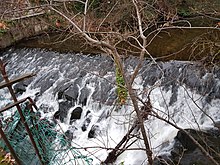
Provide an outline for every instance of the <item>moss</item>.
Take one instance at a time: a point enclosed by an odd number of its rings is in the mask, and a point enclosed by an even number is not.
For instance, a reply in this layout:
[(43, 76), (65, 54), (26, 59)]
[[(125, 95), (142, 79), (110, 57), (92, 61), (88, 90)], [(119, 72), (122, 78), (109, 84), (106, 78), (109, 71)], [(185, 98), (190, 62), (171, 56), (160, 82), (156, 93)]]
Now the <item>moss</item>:
[(123, 77), (121, 73), (120, 72), (118, 67), (116, 67), (116, 82), (117, 86), (116, 91), (118, 97), (118, 101), (121, 105), (124, 104), (125, 104), (128, 94), (127, 89), (125, 87), (125, 82)]
[(187, 8), (181, 8), (179, 9), (178, 10), (178, 15), (185, 17), (187, 17), (191, 15), (191, 13), (189, 9)]
[(0, 29), (0, 36), (2, 36), (8, 31), (6, 29)]

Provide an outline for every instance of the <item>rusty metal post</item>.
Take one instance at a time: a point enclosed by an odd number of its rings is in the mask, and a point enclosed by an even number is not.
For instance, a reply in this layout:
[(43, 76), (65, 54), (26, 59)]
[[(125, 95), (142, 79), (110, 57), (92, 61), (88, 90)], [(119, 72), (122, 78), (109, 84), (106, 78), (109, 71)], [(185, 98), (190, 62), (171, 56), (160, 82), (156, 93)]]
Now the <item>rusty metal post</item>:
[[(25, 120), (25, 118), (22, 112), (22, 110), (19, 104), (17, 104), (15, 105), (18, 111), (21, 118), (22, 123), (23, 123), (28, 134), (32, 144), (39, 159), (42, 165), (44, 165), (43, 160), (42, 162), (41, 156), (38, 149), (31, 132), (28, 125)], [(17, 103), (18, 101), (12, 87), (12, 84), (11, 84), (9, 79), (8, 78), (5, 68), (6, 65), (3, 63), (1, 59), (0, 60), (0, 70), (3, 77), (3, 78), (8, 85), (7, 84), (7, 88), (8, 88), (11, 95), (13, 99), (14, 103)]]
[(4, 132), (1, 127), (0, 125), (0, 133), (1, 137), (4, 141), (10, 152), (18, 165), (21, 165), (21, 163), (15, 152), (7, 138)]

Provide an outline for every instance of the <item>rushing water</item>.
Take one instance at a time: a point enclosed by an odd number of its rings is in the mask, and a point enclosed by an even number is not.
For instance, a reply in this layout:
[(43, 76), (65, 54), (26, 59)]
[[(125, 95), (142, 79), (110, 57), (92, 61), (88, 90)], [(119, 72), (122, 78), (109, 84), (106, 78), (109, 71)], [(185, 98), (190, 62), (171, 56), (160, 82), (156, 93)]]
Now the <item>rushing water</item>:
[[(89, 155), (93, 160), (93, 164), (98, 164), (106, 158), (109, 151), (103, 148), (114, 148), (126, 133), (131, 126), (135, 116), (129, 99), (124, 106), (115, 106), (116, 101), (114, 63), (110, 57), (99, 55), (64, 54), (40, 49), (15, 49), (11, 48), (2, 53), (2, 57), (5, 62), (8, 62), (7, 69), (10, 78), (32, 72), (38, 74), (33, 78), (15, 86), (16, 89), (27, 88), (17, 96), (20, 99), (29, 96), (35, 100), (40, 110), (42, 118), (46, 118), (53, 121), (54, 114), (58, 121), (59, 128), (71, 134), (72, 142), (72, 146), (88, 148), (82, 151), (84, 155)], [(220, 121), (220, 70), (218, 67), (206, 68), (198, 63), (178, 61), (160, 62), (156, 65), (146, 59), (142, 68), (134, 83), (133, 87), (141, 99), (146, 100), (147, 96), (143, 91), (148, 91), (153, 88), (150, 97), (154, 110), (163, 117), (183, 128), (204, 129), (209, 129), (213, 127), (213, 123), (205, 113), (209, 115), (216, 121)], [(149, 117), (145, 122), (145, 128), (149, 134), (150, 142), (154, 157), (163, 154), (169, 154), (171, 148), (178, 130), (168, 124), (153, 117)], [(147, 164), (145, 151), (141, 150), (128, 150), (118, 157), (116, 164), (123, 162), (126, 165), (134, 165)], [(138, 61), (134, 56), (123, 60), (127, 73), (131, 74)], [(77, 107), (82, 107), (82, 112), (78, 119), (74, 118), (71, 114)], [(144, 148), (143, 140), (138, 140), (129, 148)], [(6, 90), (1, 90), (0, 97), (10, 98)], [(1, 101), (1, 106), (8, 102)]]

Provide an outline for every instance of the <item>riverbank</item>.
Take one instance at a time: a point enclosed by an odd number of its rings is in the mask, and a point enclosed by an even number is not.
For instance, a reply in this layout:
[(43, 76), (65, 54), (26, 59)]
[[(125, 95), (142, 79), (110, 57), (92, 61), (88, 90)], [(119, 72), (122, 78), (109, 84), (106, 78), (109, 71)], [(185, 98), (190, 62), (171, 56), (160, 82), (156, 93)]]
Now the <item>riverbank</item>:
[[(210, 27), (204, 28), (198, 27), (179, 27), (171, 26), (173, 27), (168, 27), (158, 33), (156, 31), (152, 34), (148, 36), (149, 44), (147, 48), (150, 53), (155, 59), (160, 60), (181, 60), (185, 61), (192, 60), (190, 61), (202, 60), (205, 62), (212, 62), (214, 61), (218, 63), (220, 59), (220, 44), (219, 40), (220, 36), (220, 28)], [(19, 47), (42, 48), (55, 51), (62, 52), (74, 52), (88, 54), (96, 54), (103, 53), (100, 49), (86, 42), (87, 41), (79, 36), (80, 35), (71, 36), (71, 33), (60, 33), (59, 31), (55, 31), (47, 35), (44, 34), (23, 40), (15, 46)], [(133, 55), (138, 56), (141, 51), (134, 48), (136, 47), (132, 47), (125, 42), (119, 42), (116, 47), (122, 55), (126, 56)], [(150, 39), (157, 33), (157, 36), (152, 40)]]
[[(173, 8), (176, 8), (176, 13), (173, 11), (169, 1), (166, 2), (167, 11), (163, 8), (158, 3), (155, 7), (161, 10), (165, 14), (161, 15), (155, 14), (155, 23), (145, 30), (145, 34), (147, 37), (148, 46), (146, 47), (150, 54), (157, 60), (201, 60), (210, 63), (214, 61), (219, 61), (220, 45), (219, 41), (220, 35), (220, 29), (218, 25), (219, 20), (218, 13), (212, 14), (208, 7), (218, 3), (217, 1), (213, 0), (213, 4), (209, 3), (204, 4), (205, 8), (202, 8), (200, 0), (196, 4), (198, 5), (196, 9), (192, 1), (187, 2), (181, 1), (181, 3), (174, 4)], [(77, 34), (69, 23), (48, 9), (41, 12), (36, 16), (32, 10), (32, 16), (24, 17), (18, 17), (7, 22), (7, 29), (0, 31), (0, 50), (12, 45), (19, 47), (24, 47), (43, 48), (63, 52), (78, 52), (86, 54), (92, 54), (103, 53), (100, 49), (89, 43)], [(98, 16), (94, 14), (103, 13), (103, 11), (97, 11), (92, 15), (88, 13), (87, 25), (88, 27), (87, 32), (92, 36), (101, 40), (115, 40), (111, 44), (115, 45), (121, 55), (126, 57), (130, 55), (140, 56), (140, 47), (134, 39), (120, 39), (133, 32), (131, 31), (135, 29), (134, 24), (129, 25), (131, 29), (127, 33), (123, 30), (129, 30), (128, 26), (124, 26), (124, 22), (129, 22), (133, 20), (129, 17), (121, 20), (120, 15), (116, 18), (117, 13), (115, 13), (120, 6), (125, 7), (123, 4), (119, 4), (115, 3), (116, 7), (108, 18), (104, 19), (98, 17), (103, 17), (106, 15)], [(78, 18), (74, 18), (79, 27), (81, 27), (83, 16)], [(100, 2), (99, 7), (107, 11), (102, 5), (106, 4)], [(166, 16), (171, 12), (172, 16), (172, 21)], [(112, 35), (112, 31), (116, 30), (116, 35), (117, 36)], [(216, 4), (215, 6), (216, 11), (220, 7)], [(58, 19), (59, 21), (59, 25), (55, 24)], [(74, 8), (70, 11), (78, 10)], [(203, 10), (206, 14), (201, 13)], [(67, 10), (66, 8), (60, 10)], [(138, 39), (138, 36), (134, 36)], [(104, 21), (99, 23), (99, 21)]]
[(27, 38), (41, 34), (46, 31), (48, 30), (49, 26), (44, 20), (45, 19), (43, 15), (42, 16), (34, 17), (30, 17), (26, 19), (15, 20), (8, 23), (7, 28), (7, 29), (1, 31), (0, 34), (0, 49), (3, 49), (14, 44), (16, 44), (22, 40), (22, 39)]

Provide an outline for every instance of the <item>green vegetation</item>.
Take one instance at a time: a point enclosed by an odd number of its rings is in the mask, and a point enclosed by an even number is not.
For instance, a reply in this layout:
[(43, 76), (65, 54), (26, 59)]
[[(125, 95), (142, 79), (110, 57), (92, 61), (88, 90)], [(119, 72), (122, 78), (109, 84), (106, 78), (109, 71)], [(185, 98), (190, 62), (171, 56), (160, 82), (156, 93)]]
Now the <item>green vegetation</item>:
[(0, 36), (1, 36), (7, 32), (7, 30), (5, 29), (0, 29)]
[(124, 104), (125, 104), (128, 94), (127, 89), (125, 87), (125, 82), (123, 77), (121, 73), (120, 72), (118, 67), (116, 67), (116, 81), (117, 87), (116, 92), (118, 97), (118, 101), (121, 105)]
[[(72, 7), (73, 11), (78, 12), (84, 13), (84, 4), (80, 2), (76, 1)], [(90, 2), (88, 6), (89, 8), (93, 9), (97, 9), (101, 3), (100, 0), (94, 0)]]
[(185, 17), (187, 17), (191, 15), (191, 13), (189, 9), (184, 8), (180, 8), (178, 11), (178, 15)]
[(123, 161), (118, 165), (124, 165), (124, 161)]
[(17, 22), (16, 20), (11, 21), (13, 20), (7, 20), (4, 22), (8, 25), (6, 26), (16, 26)]

